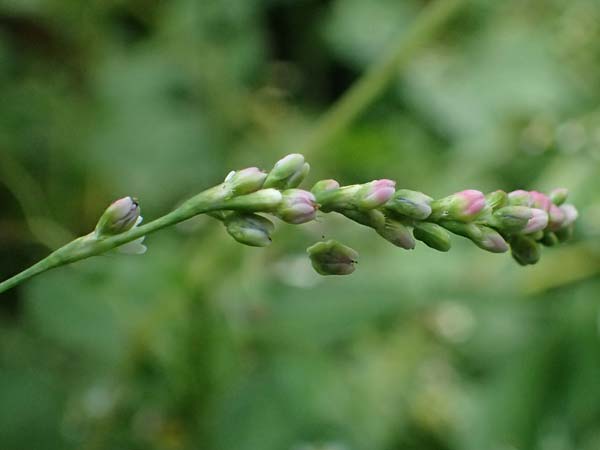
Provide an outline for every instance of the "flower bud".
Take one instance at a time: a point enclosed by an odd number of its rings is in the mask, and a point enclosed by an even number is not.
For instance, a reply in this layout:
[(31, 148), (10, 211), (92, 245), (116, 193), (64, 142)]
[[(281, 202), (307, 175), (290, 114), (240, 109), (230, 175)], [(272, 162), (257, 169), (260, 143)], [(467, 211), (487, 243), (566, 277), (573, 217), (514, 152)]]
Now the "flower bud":
[(465, 190), (435, 201), (431, 204), (432, 210), (432, 217), (438, 219), (442, 218), (452, 220), (457, 220), (463, 222), (468, 222), (476, 218), (484, 209), (486, 205), (485, 195), (481, 192), (476, 190)]
[(531, 234), (543, 230), (547, 227), (549, 218), (548, 214), (545, 210), (535, 208), (531, 208), (532, 216), (529, 220), (526, 227), (522, 231), (523, 234)]
[(362, 211), (360, 210), (344, 210), (340, 211), (341, 214), (354, 221), (358, 223), (369, 227), (377, 230), (385, 226), (386, 218), (385, 214), (381, 211), (377, 209), (373, 209), (371, 210)]
[(283, 192), (283, 199), (277, 211), (277, 215), (286, 222), (293, 224), (302, 224), (314, 220), (316, 216), (317, 208), (316, 200), (313, 194), (307, 191), (296, 189), (288, 189)]
[(495, 211), (508, 205), (508, 195), (505, 191), (501, 190), (497, 190), (490, 193), (485, 196), (486, 200), (486, 204), (494, 211)]
[(275, 189), (261, 189), (261, 190), (248, 194), (235, 197), (227, 201), (224, 209), (247, 212), (271, 212), (278, 209), (283, 200), (283, 196), (281, 192)]
[(274, 224), (266, 218), (256, 214), (241, 214), (233, 213), (228, 216), (224, 222), (228, 233), (238, 242), (249, 246), (260, 247), (265, 247), (271, 244), (271, 234), (274, 230)]
[(403, 189), (396, 191), (390, 200), (386, 203), (385, 208), (390, 212), (418, 220), (423, 220), (429, 217), (432, 211), (430, 204), (433, 200), (432, 198), (420, 192)]
[(548, 212), (549, 220), (548, 226), (550, 230), (557, 230), (561, 228), (566, 219), (566, 215), (562, 209), (555, 204), (551, 204)]
[(541, 192), (535, 191), (530, 191), (530, 195), (532, 202), (531, 206), (534, 208), (537, 208), (547, 212), (549, 211), (550, 206), (552, 203), (549, 197)]
[(242, 195), (251, 193), (261, 189), (267, 177), (267, 174), (255, 167), (251, 167), (237, 171), (232, 171), (226, 178), (224, 183), (228, 185), (234, 195)]
[(413, 234), (416, 239), (423, 242), (428, 246), (439, 251), (446, 252), (450, 250), (451, 246), (450, 234), (442, 227), (436, 224), (428, 222), (415, 222), (414, 227)]
[(135, 226), (140, 216), (140, 208), (137, 199), (130, 197), (124, 197), (114, 202), (105, 210), (98, 223), (95, 230), (96, 236), (110, 236), (126, 232)]
[(307, 252), (310, 258), (313, 268), (321, 275), (348, 275), (354, 272), (359, 254), (353, 249), (333, 240), (329, 240), (325, 242), (319, 242), (308, 248)]
[(548, 247), (557, 245), (559, 242), (559, 240), (555, 233), (551, 231), (546, 231), (543, 236), (541, 240), (541, 243), (546, 246), (548, 246)]
[(509, 206), (507, 207), (501, 208), (494, 212), (492, 218), (492, 225), (501, 230), (507, 232), (519, 232), (525, 229), (533, 215), (533, 211), (531, 208), (524, 206)]
[(355, 199), (357, 208), (367, 210), (376, 208), (386, 203), (391, 198), (395, 191), (395, 181), (384, 179), (376, 180), (363, 184), (357, 193)]
[(567, 200), (568, 194), (568, 189), (564, 188), (556, 188), (551, 191), (549, 195), (550, 198), (553, 203), (558, 206), (562, 205)]
[(335, 189), (322, 190), (315, 194), (321, 210), (325, 212), (351, 210), (356, 208), (355, 198), (361, 189), (361, 185), (351, 185), (349, 186), (345, 186)]
[(300, 154), (289, 154), (277, 162), (265, 180), (263, 187), (268, 188), (285, 189), (294, 188), (300, 185), (310, 168), (305, 162), (304, 156)]
[(569, 240), (573, 237), (574, 228), (573, 224), (572, 224), (565, 226), (564, 227), (554, 232), (559, 242), (564, 242)]
[(524, 190), (516, 190), (508, 193), (508, 201), (509, 205), (516, 206), (523, 206), (532, 207), (532, 200), (529, 192)]
[(510, 244), (512, 256), (520, 265), (531, 265), (536, 263), (540, 260), (541, 252), (540, 245), (530, 238), (522, 235), (515, 235), (511, 237)]
[(311, 190), (311, 191), (317, 198), (319, 194), (326, 192), (335, 190), (340, 188), (340, 184), (336, 180), (330, 179), (325, 179), (327, 180), (322, 180), (316, 183)]
[(495, 253), (502, 253), (507, 251), (509, 247), (505, 240), (498, 232), (491, 228), (481, 225), (473, 223), (463, 223), (456, 221), (444, 221), (439, 224), (454, 233), (468, 238), (479, 247), (485, 250)]
[(409, 250), (415, 249), (416, 243), (412, 235), (409, 228), (400, 222), (388, 218), (386, 221), (384, 226), (376, 230), (379, 235), (396, 246)]
[(567, 227), (571, 225), (575, 222), (578, 217), (579, 214), (577, 210), (574, 205), (570, 204), (564, 204), (560, 206), (560, 208), (563, 212), (565, 214), (565, 218), (562, 225), (563, 228)]

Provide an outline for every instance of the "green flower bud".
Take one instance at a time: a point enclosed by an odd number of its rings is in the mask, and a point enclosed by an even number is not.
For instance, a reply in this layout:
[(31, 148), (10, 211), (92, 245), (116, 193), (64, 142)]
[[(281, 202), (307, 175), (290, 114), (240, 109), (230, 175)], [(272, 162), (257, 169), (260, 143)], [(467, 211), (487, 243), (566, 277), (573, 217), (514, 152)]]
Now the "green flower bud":
[(508, 206), (499, 209), (494, 212), (492, 216), (492, 225), (501, 230), (509, 233), (522, 231), (526, 228), (530, 220), (533, 216), (533, 212), (531, 208), (524, 206)]
[(358, 223), (369, 227), (377, 230), (385, 226), (386, 218), (384, 213), (377, 209), (373, 209), (364, 211), (358, 210), (346, 210), (340, 211), (340, 213), (352, 220)]
[(541, 240), (541, 243), (546, 246), (548, 246), (548, 247), (557, 245), (559, 242), (559, 240), (555, 233), (550, 231), (545, 231)]
[(316, 183), (310, 191), (316, 196), (322, 193), (335, 190), (340, 188), (340, 184), (336, 180), (330, 179), (325, 179), (327, 180), (322, 180)]
[(305, 162), (304, 156), (300, 154), (289, 154), (277, 162), (265, 180), (263, 187), (266, 188), (274, 188), (282, 190), (285, 189), (294, 188), (300, 185), (310, 168)]
[(405, 189), (401, 189), (396, 191), (390, 200), (385, 205), (386, 210), (399, 215), (419, 220), (423, 220), (429, 217), (432, 211), (430, 204), (433, 200), (432, 198), (420, 192)]
[(554, 232), (559, 241), (560, 242), (564, 242), (569, 240), (572, 238), (574, 231), (574, 226), (575, 225), (571, 224)]
[(508, 195), (505, 191), (501, 190), (497, 190), (490, 193), (485, 196), (487, 206), (488, 206), (494, 211), (495, 211), (508, 205)]
[(227, 177), (224, 182), (231, 190), (234, 195), (242, 195), (251, 193), (261, 189), (267, 177), (267, 174), (255, 167), (251, 167), (237, 171), (232, 171)]
[(275, 189), (261, 189), (261, 190), (248, 194), (235, 197), (226, 202), (226, 209), (247, 212), (272, 212), (278, 209), (283, 200), (283, 196), (281, 192)]
[(533, 201), (529, 192), (521, 189), (513, 191), (508, 194), (508, 201), (509, 205), (516, 206), (524, 206), (531, 207), (533, 202)]
[(137, 199), (130, 197), (124, 197), (111, 204), (105, 211), (101, 217), (95, 229), (95, 233), (97, 237), (106, 236), (110, 236), (123, 233), (129, 230), (135, 226), (140, 216), (140, 208)]
[(540, 260), (541, 252), (540, 245), (534, 240), (529, 237), (522, 235), (513, 235), (510, 240), (511, 253), (514, 259), (521, 265), (531, 265), (536, 263)]
[(428, 246), (439, 251), (446, 252), (450, 250), (451, 246), (450, 234), (442, 227), (436, 224), (427, 222), (415, 222), (414, 227), (413, 234), (416, 239), (423, 242)]
[(400, 222), (388, 218), (386, 221), (384, 226), (376, 230), (378, 234), (393, 244), (404, 249), (410, 250), (415, 249), (416, 243), (411, 233), (409, 228)]
[(268, 219), (256, 214), (243, 214), (233, 213), (228, 216), (224, 222), (227, 232), (238, 242), (249, 246), (260, 247), (265, 247), (271, 244), (271, 235), (274, 230), (274, 224)]
[(550, 198), (553, 203), (558, 206), (562, 205), (567, 200), (568, 194), (568, 190), (565, 188), (558, 188), (553, 190), (552, 190), (549, 195)]
[(319, 192), (315, 193), (316, 198), (321, 210), (325, 212), (339, 211), (356, 209), (355, 198), (357, 194), (361, 189), (361, 185), (351, 185), (333, 189), (322, 190)]
[(301, 224), (311, 221), (315, 219), (318, 206), (314, 195), (310, 192), (299, 189), (289, 189), (283, 192), (283, 199), (277, 211), (277, 215), (286, 222), (293, 224)]
[(316, 272), (322, 275), (347, 275), (353, 273), (359, 256), (357, 252), (351, 248), (333, 240), (329, 240), (325, 242), (319, 242), (308, 248), (307, 252), (310, 258), (312, 265)]
[(463, 223), (456, 221), (444, 221), (439, 224), (454, 233), (468, 238), (479, 247), (485, 250), (495, 253), (502, 253), (508, 250), (508, 245), (502, 236), (496, 231), (491, 228), (481, 225), (473, 223)]

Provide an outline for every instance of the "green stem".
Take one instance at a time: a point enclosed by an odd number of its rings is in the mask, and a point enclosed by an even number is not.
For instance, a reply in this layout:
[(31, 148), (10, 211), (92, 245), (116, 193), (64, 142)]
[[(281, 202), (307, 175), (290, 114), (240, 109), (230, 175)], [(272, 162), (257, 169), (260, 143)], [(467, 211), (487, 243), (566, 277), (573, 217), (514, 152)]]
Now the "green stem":
[(399, 38), (390, 48), (325, 114), (321, 119), (302, 147), (303, 153), (309, 155), (322, 148), (347, 127), (371, 104), (398, 75), (399, 71), (403, 69), (421, 46), (431, 39), (439, 30), (467, 0), (439, 0), (426, 8), (406, 34), (402, 34)]
[(92, 234), (76, 239), (57, 250), (31, 267), (0, 283), (0, 294), (16, 286), (29, 278), (57, 267), (75, 262), (83, 259), (102, 254), (127, 243), (189, 219), (197, 215), (220, 210), (248, 210), (248, 203), (244, 201), (251, 196), (242, 196), (229, 199), (223, 199), (219, 192), (221, 185), (200, 193), (175, 210), (147, 224), (133, 228), (127, 232), (106, 238), (98, 239)]

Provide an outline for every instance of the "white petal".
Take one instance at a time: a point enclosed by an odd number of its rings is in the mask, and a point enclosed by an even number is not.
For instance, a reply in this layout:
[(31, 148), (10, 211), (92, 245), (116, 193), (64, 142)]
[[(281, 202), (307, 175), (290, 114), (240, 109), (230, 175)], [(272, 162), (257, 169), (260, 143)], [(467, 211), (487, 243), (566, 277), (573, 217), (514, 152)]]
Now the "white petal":
[(141, 237), (141, 238), (125, 244), (117, 248), (117, 252), (125, 254), (131, 254), (138, 255), (146, 253), (147, 247), (141, 243), (144, 241), (145, 237)]

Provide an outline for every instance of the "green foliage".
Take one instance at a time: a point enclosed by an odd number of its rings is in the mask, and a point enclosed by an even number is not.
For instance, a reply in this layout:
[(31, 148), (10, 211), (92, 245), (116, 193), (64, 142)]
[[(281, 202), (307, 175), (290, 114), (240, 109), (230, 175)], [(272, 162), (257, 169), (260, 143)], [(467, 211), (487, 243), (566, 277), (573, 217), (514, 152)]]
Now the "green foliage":
[[(470, 186), (481, 191), (565, 187), (582, 213), (573, 244), (547, 249), (538, 266), (524, 268), (456, 238), (448, 255), (420, 245), (413, 251), (399, 250), (359, 225), (342, 227), (343, 217), (332, 217), (297, 228), (281, 227), (273, 234), (280, 244), (266, 249), (244, 248), (233, 241), (216, 221), (195, 218), (170, 232), (150, 237), (147, 257), (100, 256), (47, 274), (0, 298), (0, 449), (321, 450), (595, 450), (600, 447), (600, 299), (600, 176), (600, 46), (600, 8), (596, 0), (472, 0), (438, 37), (420, 49), (384, 95), (327, 146), (306, 155), (314, 169), (306, 183), (330, 176), (347, 185), (384, 177), (398, 180), (399, 186), (440, 197)], [(165, 213), (184, 198), (221, 181), (228, 168), (259, 164), (264, 169), (280, 156), (298, 150), (320, 114), (416, 19), (427, 1), (296, 0), (114, 0), (97, 2), (4, 0), (0, 10), (0, 279), (17, 272), (72, 236), (90, 232), (106, 205), (117, 198), (133, 194), (141, 200), (146, 221)], [(364, 261), (351, 277), (322, 279), (312, 271), (304, 249), (323, 237), (352, 243)]]

